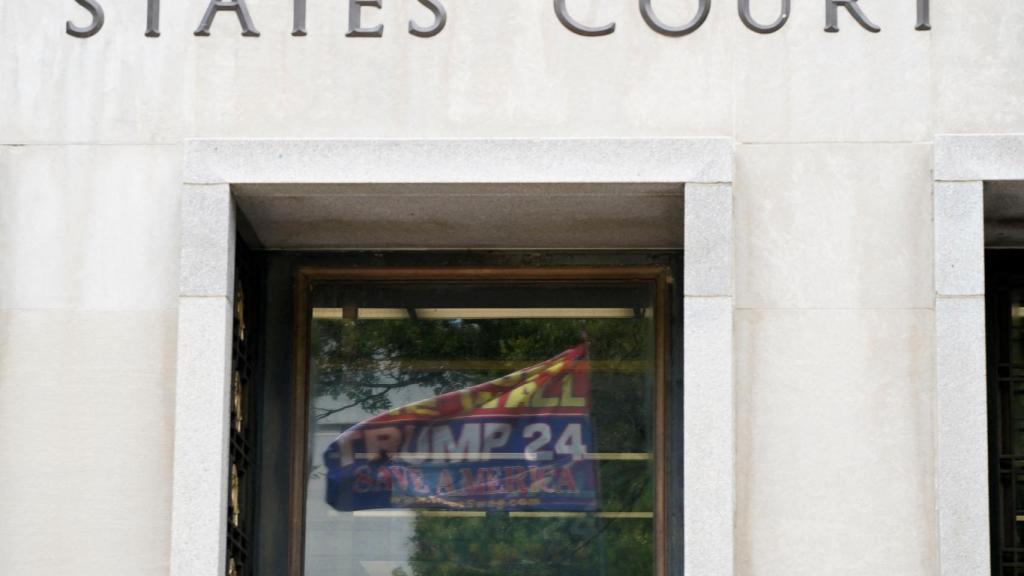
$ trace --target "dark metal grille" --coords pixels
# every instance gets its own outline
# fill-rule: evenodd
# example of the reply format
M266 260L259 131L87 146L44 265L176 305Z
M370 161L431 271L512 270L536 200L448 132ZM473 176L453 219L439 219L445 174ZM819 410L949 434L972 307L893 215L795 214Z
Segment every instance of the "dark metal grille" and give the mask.
M987 269L986 290L988 345L988 390L989 416L991 525L993 574L997 576L1024 576L1024 251L989 251L986 258Z
M229 576L250 576L254 574L254 550L256 488L256 405L258 382L258 364L259 358L257 329L260 273L255 253L246 248L242 239L238 237L236 246L234 321L232 346L231 405L229 459L227 533L227 562L225 573Z

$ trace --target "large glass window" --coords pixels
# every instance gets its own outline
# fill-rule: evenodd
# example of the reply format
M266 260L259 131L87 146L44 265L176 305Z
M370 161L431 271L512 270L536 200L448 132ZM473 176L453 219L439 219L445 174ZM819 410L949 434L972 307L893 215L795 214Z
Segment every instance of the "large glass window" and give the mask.
M561 269L529 272L492 270L404 271L335 271L310 275L300 303L303 345L299 367L305 421L299 428L305 436L301 483L304 574L348 576L607 575L663 574L665 506L666 275L658 269Z

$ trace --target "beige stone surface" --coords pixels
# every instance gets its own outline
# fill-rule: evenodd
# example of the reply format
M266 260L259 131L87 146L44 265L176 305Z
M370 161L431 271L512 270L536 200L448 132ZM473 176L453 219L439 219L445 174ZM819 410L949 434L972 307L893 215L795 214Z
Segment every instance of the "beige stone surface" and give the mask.
M231 334L233 307L226 297L183 297L179 304L177 356L177 384L174 421L174 467L170 570L171 576L219 576L226 562L228 478L228 453L230 409Z
M48 310L0 311L0 510L0 571L6 576L30 576L46 574L105 575L120 574L166 576L168 564L173 410L176 311L132 312Z
M86 13L74 2L0 0L0 511L0 571L4 576L168 574L182 147L186 138L514 137L734 137L737 146L733 239L735 243L737 464L736 570L740 576L937 574L939 532L934 493L934 305L931 146L935 132L1024 133L1024 5L1013 1L933 0L931 33L913 31L914 1L859 0L883 31L871 35L841 12L839 35L826 34L821 0L794 0L791 21L777 35L757 36L738 23L734 2L716 2L703 29L685 38L664 38L645 27L634 0L568 0L573 15L592 24L615 19L619 31L607 38L580 38L557 24L549 1L448 1L449 27L429 41L407 35L407 20L427 16L417 2L392 0L365 21L386 26L382 39L346 39L344 2L309 2L309 37L292 38L290 0L248 0L262 38L242 38L232 14L218 15L210 38L192 37L207 0L163 1L162 39L144 38L145 3L103 0L108 22L98 36L84 41L64 34L64 20L85 21ZM694 0L654 0L661 18L678 23L692 15ZM755 15L765 22L776 14L777 0L753 0ZM728 565L713 549L704 557Z
M698 184L688 183L685 188L685 258L683 292L687 296L727 296L731 298L734 294L733 271L734 240L733 219L733 190L731 184Z
M738 21L735 50L735 137L741 142L771 142L928 141L931 133L931 35L913 30L916 19L915 1L860 1L864 11L883 31L875 35L862 28L841 8L839 16L840 33L825 33L825 2L814 0L794 0L790 20L783 29L772 35L751 34ZM778 1L753 2L762 7L762 22L770 22L778 13Z
M83 26L90 21L88 13L74 2L26 2L4 0L0 7L0 144L17 143L176 142L189 133L189 101L185 72L187 64L185 47L193 38L182 33L187 2L163 2L162 25L170 32L158 39L145 38L146 2L102 2L107 20L100 33L86 40L71 37L64 32L67 19ZM197 8L192 5L188 19Z
M700 34L680 41L659 36L645 26L634 1L569 0L570 9L581 21L617 21L617 33L603 38L583 38L570 33L557 22L550 1L448 2L449 21L443 33L426 41L406 33L409 18L423 18L426 13L417 2L386 2L382 11L366 9L365 24L383 23L383 38L345 38L344 5L338 2L309 2L309 36L299 39L290 36L291 2L287 0L252 1L252 14L263 35L259 40L240 38L236 21L218 19L209 38L188 41L188 88L194 96L193 135L212 137L263 136L316 137L348 136L389 137L526 135L549 136L665 135L683 133L695 136L727 134L731 126L732 11L716 10ZM686 10L676 2L658 2L666 20ZM200 14L203 3L189 0L191 14Z
M409 19L426 20L430 14L415 1L388 1L382 10L365 9L365 24L384 23L383 38L346 38L346 12L344 2L308 2L308 37L292 38L290 0L248 0L260 38L244 38L232 13L217 15L209 38L193 37L207 1L162 2L161 39L145 38L145 2L106 5L106 25L97 35L84 41L64 34L64 21L88 22L88 14L74 3L5 1L0 8L0 100L11 115L0 126L0 142L174 142L183 137L381 137L515 135L555 136L658 135L728 135L732 125L732 38L734 18L730 10L715 10L700 33L681 41L660 36L645 26L634 1L570 0L570 9L582 20L616 20L619 31L606 38L581 38L560 26L549 2L463 2L450 6L447 29L432 39L419 39L407 33ZM693 12L683 3L659 2L658 11L666 21L681 21Z
M806 144L739 146L737 150L737 175L735 184L736 278L736 301L739 308L931 308L934 299L930 163L931 146L898 144Z
M683 528L684 570L686 574L734 574L736 553L734 529L737 493L735 483L730 481L736 477L735 403L732 350L734 346L732 327L734 320L732 299L728 297L699 297L685 296L684 301L684 382L684 416L683 465L687 473L683 488L685 524Z
M778 575L817 576L824 573L863 576L890 574L930 576L937 573L933 470L934 350L933 311L783 310L737 310L735 323L737 410L737 574L744 576Z
M235 263L234 259L236 236L236 210L228 184L211 185L184 185L181 199L181 218L180 237L181 249L179 296L220 296L232 301L235 297L234 274Z
M180 181L182 154L180 146L0 146L0 309L143 310L173 308L177 298Z
M980 296L985 294L985 207L988 203L982 182L936 182L933 189L935 252L935 289L938 296ZM1014 198L1018 194L1014 194L1008 198Z
M451 138L241 139L201 139L187 143L184 180L188 184L226 183L237 184L236 196L320 196L340 193L337 189L310 190L303 184L592 184L665 184L730 182L733 178L732 142L727 138L500 138ZM287 190L289 184L298 184L300 188Z
M957 576L961 574L986 574L990 571L989 494L988 453L977 449L978 444L987 444L988 422L986 390L985 299L981 296L955 297L938 296L935 313L937 367L936 406L936 490L939 532L941 576Z
M1019 50L1024 41L1024 4L1017 2L978 2L961 0L954 2L932 2L933 24L933 54L936 133L1024 133L1024 108L1020 105L1024 90L1024 51Z

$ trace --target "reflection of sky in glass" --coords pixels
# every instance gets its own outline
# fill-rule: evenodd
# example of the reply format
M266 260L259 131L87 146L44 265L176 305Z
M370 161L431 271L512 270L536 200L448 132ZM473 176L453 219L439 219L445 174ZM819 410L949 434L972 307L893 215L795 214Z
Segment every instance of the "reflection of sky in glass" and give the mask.
M321 474L311 478L308 484L305 575L309 576L346 575L391 576L394 569L404 566L407 574L413 575L407 563L399 559L408 558L411 553L414 517L379 518L363 517L357 518L350 512L338 512L328 505L323 496L326 491L326 478ZM313 433L312 444L314 460L319 458L339 433L335 430Z

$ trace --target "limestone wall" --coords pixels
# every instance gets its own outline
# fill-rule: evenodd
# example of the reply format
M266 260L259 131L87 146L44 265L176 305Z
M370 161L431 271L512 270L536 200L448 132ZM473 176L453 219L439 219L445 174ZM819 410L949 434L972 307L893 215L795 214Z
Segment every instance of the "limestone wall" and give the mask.
M383 39L347 38L344 3L310 1L307 38L291 37L291 4L286 0L248 0L260 38L243 38L231 13L217 16L210 38L194 37L206 0L164 1L160 39L145 38L145 2L105 0L106 26L86 41L63 33L67 18L83 24L89 17L74 1L0 1L0 574L167 575L169 551L181 142L206 137L262 138L588 136L723 136L735 139L736 363L738 491L736 568L738 576L933 575L938 571L934 499L934 313L931 164L934 133L1024 133L1024 3L935 0L930 33L916 31L913 0L860 0L882 33L870 34L841 12L839 34L823 33L825 13L821 0L794 0L791 20L780 32L762 37L742 27L733 2L715 0L709 20L695 35L669 39L646 28L634 0L569 0L570 10L583 22L617 21L617 32L601 39L576 36L559 25L548 0L447 0L448 28L432 39L407 34L408 19L430 20L429 12L411 0L386 0L378 16L367 10L366 23L384 22ZM665 21L689 19L695 0L655 0ZM775 18L777 2L755 0L754 15L763 22Z

